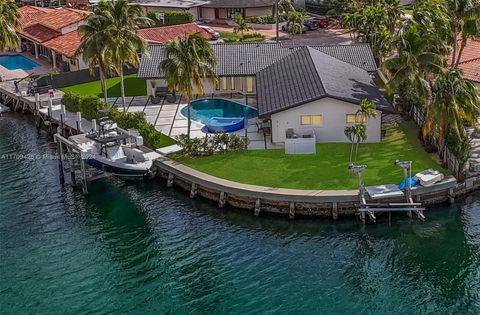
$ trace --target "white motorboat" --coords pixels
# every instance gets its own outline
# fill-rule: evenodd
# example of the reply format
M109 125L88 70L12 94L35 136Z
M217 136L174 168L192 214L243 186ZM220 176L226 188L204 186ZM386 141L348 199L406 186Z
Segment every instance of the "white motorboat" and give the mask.
M147 175L150 171L154 159L159 158L159 154L143 146L143 138L140 136L133 136L126 133L122 133L118 131L117 124L109 120L104 120L99 123L99 131L88 134L80 134L69 137L69 140L79 148L82 154L82 158L86 160L88 164L100 170L118 175L127 176L140 176ZM135 141L131 142L132 138Z
M415 174L414 179L419 181L420 185L427 187L431 186L440 181L444 179L444 175L440 172L432 169L428 169L426 170Z

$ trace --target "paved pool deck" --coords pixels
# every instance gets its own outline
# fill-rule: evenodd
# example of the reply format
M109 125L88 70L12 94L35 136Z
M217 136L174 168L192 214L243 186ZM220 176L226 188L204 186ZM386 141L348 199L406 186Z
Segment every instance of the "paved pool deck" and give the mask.
M153 104L148 96L135 96L133 97L126 97L126 108L128 112L141 112L145 113L146 120L150 123L154 125L156 129L168 136L174 138L179 135L187 133L187 118L181 114L181 109L188 105L180 97L176 103L169 103L163 98L159 104ZM275 148L282 148L284 147L272 144L270 137L264 137L263 132L259 131L255 123L255 119L249 119L246 132L249 139L248 150L258 150L265 149L266 145L268 149ZM204 129L204 125L192 120L191 127L191 136L201 138L205 137L206 133ZM122 98L113 97L107 100L109 104L123 110ZM245 128L234 132L240 136L245 136ZM241 103L245 103L245 98L228 98ZM247 102L251 107L256 107L253 98Z

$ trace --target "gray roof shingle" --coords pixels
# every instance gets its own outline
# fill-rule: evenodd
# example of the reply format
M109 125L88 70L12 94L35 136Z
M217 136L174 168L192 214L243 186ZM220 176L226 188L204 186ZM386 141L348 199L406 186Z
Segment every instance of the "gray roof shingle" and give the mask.
M216 70L217 76L237 76L254 75L259 71L298 50L302 47L286 47L279 43L246 43L220 44L211 45L218 60ZM343 46L314 46L314 48L334 57L362 68L370 72L376 71L377 67L374 60L373 55L368 45L345 45ZM160 78L164 75L158 71L158 66L165 57L163 50L164 45L148 45L150 56L144 55L143 54L139 71L139 78Z
M356 104L360 103L365 98L376 103L379 110L386 111L392 111L391 106L375 85L368 72L358 67L330 56L311 47L304 47L297 52L264 69L257 74L257 101L259 116L266 116L287 109L291 108L325 97L330 97Z

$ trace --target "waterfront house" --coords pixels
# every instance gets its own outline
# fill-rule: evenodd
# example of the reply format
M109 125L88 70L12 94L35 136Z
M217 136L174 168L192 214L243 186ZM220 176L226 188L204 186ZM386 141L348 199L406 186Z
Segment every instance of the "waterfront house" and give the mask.
M87 67L81 56L77 56L76 53L82 41L82 36L78 32L78 27L86 22L87 17L92 12L66 8L55 9L30 6L24 6L19 9L23 28L18 32L21 42L20 50L30 52L37 59L42 59L47 61L51 66L65 72L86 69ZM181 35L195 33L199 32L208 37L207 32L193 23L188 24L140 29L138 34L151 44L165 43Z
M271 138L273 143L284 143L288 129L314 129L316 142L349 142L344 133L345 127L355 124L356 120L355 114L361 101L367 99L377 103L378 117L367 119L367 142L377 142L381 141L382 113L389 113L393 109L373 82L372 76L378 70L369 45L317 46L288 47L278 43L236 43L211 45L218 61L215 71L219 81L214 87L205 80L205 94L209 97L227 97L234 94L244 96L245 103L256 108L259 120L268 121L271 128ZM147 86L162 87L167 86L158 66L165 57L163 45L149 45L150 54L142 56L138 77L148 80ZM154 93L153 89L147 93Z

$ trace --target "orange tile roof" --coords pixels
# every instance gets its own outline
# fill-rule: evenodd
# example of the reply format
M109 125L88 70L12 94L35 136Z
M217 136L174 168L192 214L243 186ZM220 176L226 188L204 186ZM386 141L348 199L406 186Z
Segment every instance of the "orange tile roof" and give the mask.
M25 28L21 31L19 33L37 42L42 43L56 37L61 35L61 33L59 32L38 24L34 24Z
M72 58L80 45L82 39L82 35L75 31L70 32L52 39L42 44L45 46L69 58Z
M460 60L459 68L463 70L465 78L472 81L480 83L480 37L473 39L468 39ZM450 60L452 58L450 55Z
M193 23L186 24L169 26L157 27L142 29L138 30L138 34L142 37L149 43L159 44L168 42L176 38L198 32L206 37L209 37L209 35L204 29L200 28L197 24Z
M21 21L22 25L24 28L38 23L38 20L43 16L52 11L54 11L54 9L44 8L40 7L36 7L27 5L28 6L23 6L19 8L19 11L21 15Z
M45 15L41 16L38 22L40 24L55 30L59 30L59 31L63 28L86 19L87 15L91 12L78 10L67 8L57 9Z

